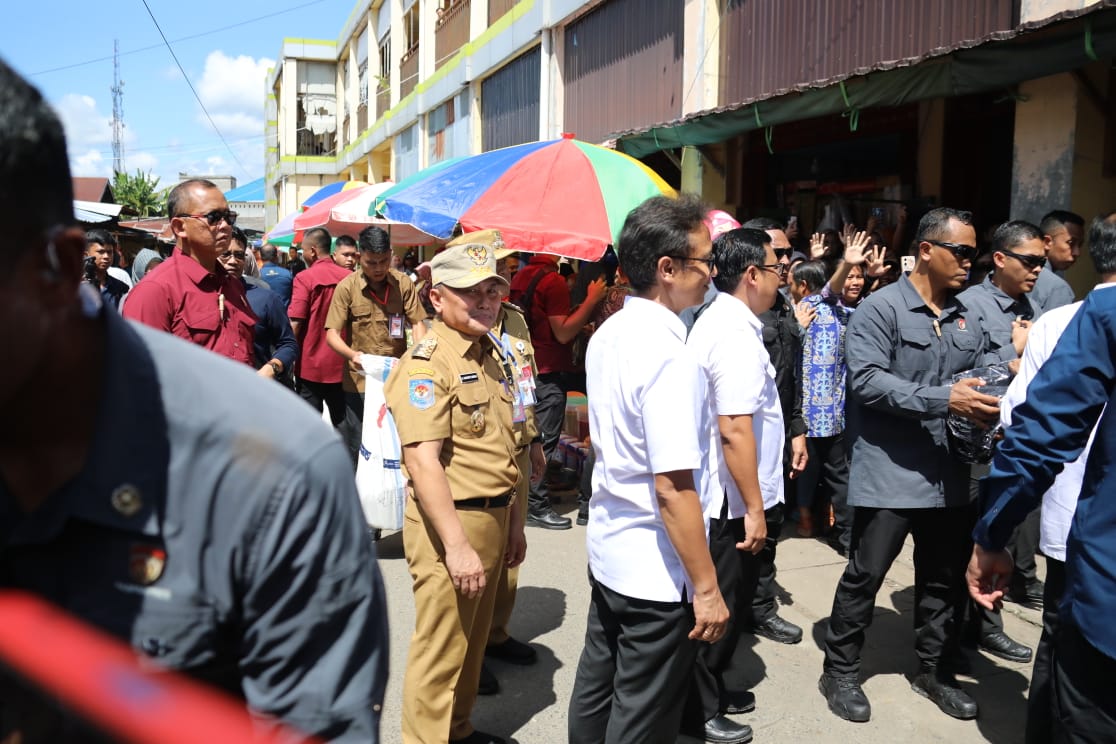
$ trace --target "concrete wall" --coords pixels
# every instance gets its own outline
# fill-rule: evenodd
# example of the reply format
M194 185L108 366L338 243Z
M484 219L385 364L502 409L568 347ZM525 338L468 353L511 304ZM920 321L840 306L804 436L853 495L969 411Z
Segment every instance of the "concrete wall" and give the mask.
M1103 164L1105 141L1106 116L1092 99L1082 93L1079 97L1077 114L1070 209L1086 218L1086 231L1089 223L1096 215L1116 209L1116 178L1103 175ZM1067 273L1066 277L1080 297L1096 283L1096 277L1085 248L1077 263ZM1104 62L1097 62L1082 70L1095 89L1104 95L1108 95L1110 71Z
M1079 97L1076 83L1071 74L1060 74L1025 82L1019 86L1020 99L1016 105L1011 204L1011 217L1037 223L1045 213L1055 208L1065 208L1071 201Z

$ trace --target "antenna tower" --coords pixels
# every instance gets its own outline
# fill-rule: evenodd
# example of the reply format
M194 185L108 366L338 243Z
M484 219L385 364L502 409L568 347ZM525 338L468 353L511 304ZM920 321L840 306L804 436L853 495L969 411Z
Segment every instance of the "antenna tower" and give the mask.
M114 174L125 172L123 137L124 124L123 117L123 83L120 79L119 50L118 40L114 40L114 54L113 58L114 74L114 84L111 89L113 104L112 135L113 163L113 170Z

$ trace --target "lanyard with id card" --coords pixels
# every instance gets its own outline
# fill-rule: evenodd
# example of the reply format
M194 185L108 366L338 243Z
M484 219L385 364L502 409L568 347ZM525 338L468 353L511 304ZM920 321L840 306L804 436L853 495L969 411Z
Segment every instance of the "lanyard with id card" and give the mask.
M404 329L403 316L398 314L389 315L389 320L388 324L389 330L389 336L394 339L399 339L404 337Z
M521 384L517 384L516 372L517 362L515 355L512 351L509 336L504 333L502 339L498 337L490 330L488 336L494 347L499 351L501 359L501 366L504 378L503 383L505 389L512 398L512 417L513 423L522 423L526 421L526 406Z

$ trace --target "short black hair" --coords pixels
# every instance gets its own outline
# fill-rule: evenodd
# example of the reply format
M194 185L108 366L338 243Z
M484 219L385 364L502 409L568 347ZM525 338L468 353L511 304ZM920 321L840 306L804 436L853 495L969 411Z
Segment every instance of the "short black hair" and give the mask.
M172 218L181 215L182 203L187 197L188 192L195 186L199 186L209 189L218 189L219 187L213 182L209 180L200 178L193 178L182 182L172 188L167 197L167 217Z
M344 246L353 247L357 247L357 241L352 236L345 234L336 237L334 244L334 249Z
M240 244L243 248L247 249L249 242L247 236L243 230L237 226L233 226L231 233L231 240Z
M1088 250L1096 272L1101 275L1107 275L1116 273L1116 222L1112 221L1116 216L1116 212L1111 212L1106 215L1100 215L1093 219L1090 225L1088 235Z
M72 182L63 127L56 114L43 98L39 91L0 59L0 214L11 238L4 247L5 260L9 261L33 245L31 238L46 235L53 227L74 225Z
M1026 241L1035 239L1042 240L1043 234L1038 226L1022 220L1014 220L1002 224L997 227L992 236L992 251L998 251L1011 250Z
M332 239L330 234L326 228L318 227L309 229L305 233L302 242L302 247L313 246L319 254L324 254L328 255L331 251Z
M929 211L920 219L916 233L916 244L925 241L940 240L947 237L950 221L955 220L966 225L973 226L972 212L946 207L939 207Z
M676 198L657 196L649 198L630 212L625 220L617 245L618 260L635 292L645 292L655 286L658 261L665 256L689 256L691 249L689 239L691 233L703 226L708 207L698 196L683 194Z
M361 253L370 252L376 254L383 254L391 252L390 235L383 229L376 226L368 226L359 233L357 244Z
M799 283L805 283L811 294L820 291L825 284L827 277L825 264L820 261L805 261L796 265L792 270L792 274L794 282Z
M723 233L717 237L713 243L713 252L717 273L713 278L713 283L719 291L729 293L735 292L745 271L751 266L763 266L766 259L766 248L772 242L770 236L764 231L757 228L740 227Z
M277 260L277 251L276 247L270 244L265 244L260 249L260 255L261 261L268 262L273 262Z
M763 231L772 230L776 230L785 231L785 225L774 219L766 217L756 217L744 223L741 227Z
M1085 223L1084 218L1076 213L1066 210L1052 210L1041 219L1039 226L1043 235L1048 235L1069 224L1073 224L1083 228Z
M85 234L86 244L99 244L109 248L113 248L116 242L113 236L106 230L98 228L89 229Z

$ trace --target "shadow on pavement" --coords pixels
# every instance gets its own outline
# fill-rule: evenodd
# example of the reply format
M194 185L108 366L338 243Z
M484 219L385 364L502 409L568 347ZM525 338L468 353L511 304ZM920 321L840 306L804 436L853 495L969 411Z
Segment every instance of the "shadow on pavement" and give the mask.
M385 532L382 538L375 542L375 546L378 560L396 560L404 558L404 552L402 542L402 530L391 532Z
M478 698L473 714L473 723L478 729L504 735L517 731L541 711L555 707L558 702L554 687L554 678L557 671L563 664L551 649L537 643L532 643L538 654L538 661L530 666L518 666L490 659L485 663L500 682L501 693ZM512 636L521 641L528 642L557 628L566 612L566 594L558 589L542 587L524 586L519 589L510 628ZM555 737L556 741L564 738L565 705L563 700L561 715L563 725L561 734Z

